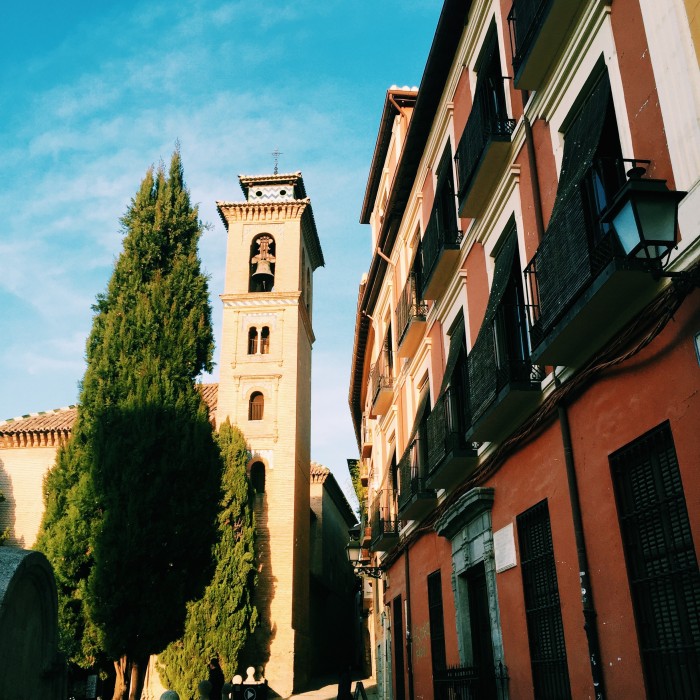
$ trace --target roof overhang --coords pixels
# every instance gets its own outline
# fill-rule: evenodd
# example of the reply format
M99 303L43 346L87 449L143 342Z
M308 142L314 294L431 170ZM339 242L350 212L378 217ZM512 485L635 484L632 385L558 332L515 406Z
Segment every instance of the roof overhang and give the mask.
M369 320L379 295L387 264L383 256L390 256L408 201L456 52L471 6L471 0L445 0L427 60L405 141L397 168L384 219L378 238L378 247L373 256L363 293L358 305L355 338L355 350L353 354L349 398L350 408L358 445L360 443L362 411L360 400L366 349L362 341L366 339Z

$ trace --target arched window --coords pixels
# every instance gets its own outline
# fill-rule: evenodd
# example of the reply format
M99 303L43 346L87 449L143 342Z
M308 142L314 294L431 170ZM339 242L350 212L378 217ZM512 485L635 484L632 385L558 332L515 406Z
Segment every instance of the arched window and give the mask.
M258 350L258 332L256 327L250 327L248 334L248 354L256 354Z
M260 341L260 354L268 354L270 347L270 331L269 327L265 326L261 328Z
M250 253L250 265L249 292L268 292L272 290L274 285L275 267L275 243L274 238L267 233L259 234L252 242Z
M259 461L255 461L250 468L250 481L254 491L255 495L262 495L265 491L265 467L263 463Z
M264 398L262 392L253 392L250 397L249 404L249 420L262 420L264 411Z

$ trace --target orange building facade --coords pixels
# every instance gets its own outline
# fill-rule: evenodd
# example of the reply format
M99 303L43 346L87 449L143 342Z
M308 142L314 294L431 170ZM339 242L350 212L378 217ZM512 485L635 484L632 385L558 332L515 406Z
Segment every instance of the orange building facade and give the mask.
M700 186L700 89L694 13L687 2L643 0L445 0L419 88L388 90L360 219L372 229L372 263L360 286L349 397L367 488L366 516L361 538L365 565L380 568L383 575L364 588L379 692L393 700L464 697L487 700L555 698L700 698L700 577L696 550L700 537Z

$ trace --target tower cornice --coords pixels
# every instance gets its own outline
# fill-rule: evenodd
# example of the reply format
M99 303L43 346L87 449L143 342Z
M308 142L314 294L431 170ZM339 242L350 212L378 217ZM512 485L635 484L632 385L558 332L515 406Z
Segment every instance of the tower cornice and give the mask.
M304 211L310 203L310 198L300 200L273 202L217 202L216 206L224 226L234 222L282 222L301 218Z

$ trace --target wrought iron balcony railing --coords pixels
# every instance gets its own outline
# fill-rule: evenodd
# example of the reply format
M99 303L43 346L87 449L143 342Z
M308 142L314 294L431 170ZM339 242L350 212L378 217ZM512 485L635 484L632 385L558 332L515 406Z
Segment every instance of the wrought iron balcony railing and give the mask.
M461 400L455 386L449 388L439 397L427 421L428 455L429 472L432 474L441 467L446 457L456 448L467 448L464 436L470 422L466 397Z
M637 259L628 259L613 232L600 222L600 213L590 210L579 188L567 198L566 205L559 208L557 215L552 217L546 233L532 259L526 268L527 292L530 303L530 317L532 346L535 351L553 327L589 286L615 261L620 269L637 270L645 266ZM583 176L583 183L589 176L590 170Z
M400 513L408 507L412 500L423 495L435 494L433 490L429 489L426 484L427 470L427 451L426 447L427 435L423 436L419 433L408 447L398 465L400 486L398 500L398 505Z
M457 164L458 192L460 203L463 200L472 183L479 166L483 154L492 140L505 140L509 142L515 126L515 120L508 118L500 105L503 101L503 97L496 94L497 89L503 91L502 85L493 86L488 79L483 79L477 85L471 111L456 151L455 159Z
M393 491L385 489L376 494L375 501L372 507L371 516L371 548L377 551L385 551L386 546L390 546L398 540L399 528L399 521L396 512L396 506L395 495Z
M501 391L510 385L537 388L544 376L543 368L531 363L527 319L527 308L523 306L510 306L502 303L497 309L491 333L484 329L480 332L467 360L469 373L469 399L471 415L475 422L480 418L496 403Z
M462 239L462 232L457 228L456 212L454 216L454 222L449 225L437 207L433 211L425 230L422 241L422 264L421 297L426 297L425 291L434 273L443 251L450 249L458 250Z
M428 311L427 302L422 300L419 295L420 289L418 276L415 272L411 272L408 277L407 281L396 308L397 325L398 335L398 344L401 345L406 336L409 328L414 321L424 321Z
M514 0L508 18L513 59L513 68L517 72L528 53L536 37L544 17L549 9L552 0Z
M373 406L377 404L380 393L393 391L393 357L391 348L387 339L384 344L381 352L377 360L370 369L369 376L369 384L370 394Z
M449 667L444 670L434 670L434 695L436 700L489 700L496 697L501 698L507 697L507 689L509 679L506 666L501 662L492 667L482 669L475 667Z

